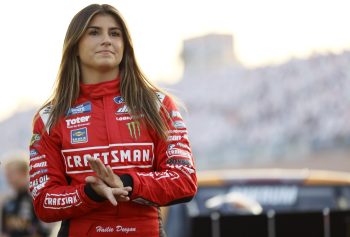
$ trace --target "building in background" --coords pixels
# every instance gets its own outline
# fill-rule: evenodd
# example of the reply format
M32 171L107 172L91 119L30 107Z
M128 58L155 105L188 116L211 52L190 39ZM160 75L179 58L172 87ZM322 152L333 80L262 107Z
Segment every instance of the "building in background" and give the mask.
M234 51L234 44L232 35L213 34L209 34L204 36L190 39L184 41L183 45L182 58L184 65L184 77L190 77L194 75L202 73L204 74L210 71L216 71L233 67L239 65L237 58Z

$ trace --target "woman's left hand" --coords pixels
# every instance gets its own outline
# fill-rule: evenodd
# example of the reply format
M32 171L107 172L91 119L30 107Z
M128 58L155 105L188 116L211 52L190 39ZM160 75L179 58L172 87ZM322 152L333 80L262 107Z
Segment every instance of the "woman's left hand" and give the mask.
M109 186L113 188L122 188L124 187L123 183L119 177L119 176L115 174L110 166L105 166L100 159L95 159L91 157L86 158L89 162L91 169L96 172L97 176L102 180Z
M105 198L109 200L110 201L112 205L116 206L120 201L123 202L129 201L131 199L127 196L129 191L131 191L131 187L117 188L112 188L107 185L104 181L97 177L93 176L87 176L85 179L86 183L89 183L94 191L100 196Z

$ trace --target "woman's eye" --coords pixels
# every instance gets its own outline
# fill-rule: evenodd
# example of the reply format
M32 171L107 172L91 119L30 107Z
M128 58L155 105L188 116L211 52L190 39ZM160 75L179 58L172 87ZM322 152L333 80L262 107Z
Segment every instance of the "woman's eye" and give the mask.
M111 36L117 37L121 36L121 33L118 31L113 31L109 34L111 34Z
M89 35L97 35L98 33L98 31L97 30L93 30L89 32Z

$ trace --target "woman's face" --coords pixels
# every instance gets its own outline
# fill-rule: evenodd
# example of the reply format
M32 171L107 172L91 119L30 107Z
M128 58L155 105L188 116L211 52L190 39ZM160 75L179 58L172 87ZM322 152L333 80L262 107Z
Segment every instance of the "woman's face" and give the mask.
M80 60L80 65L82 70L87 69L99 71L104 72L117 69L121 61L123 56L124 46L122 33L122 29L116 20L110 15L101 15L101 14L93 17L84 34L80 40L78 46L78 53Z

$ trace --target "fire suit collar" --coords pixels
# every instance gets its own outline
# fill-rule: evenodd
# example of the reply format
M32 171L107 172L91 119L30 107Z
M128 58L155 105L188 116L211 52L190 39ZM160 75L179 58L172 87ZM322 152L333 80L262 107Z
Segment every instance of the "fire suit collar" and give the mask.
M95 98L99 98L108 95L114 94L118 94L120 90L120 79L119 77L113 80L99 83L95 84L86 84L80 83L80 92L83 96L94 99Z

